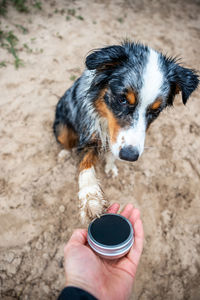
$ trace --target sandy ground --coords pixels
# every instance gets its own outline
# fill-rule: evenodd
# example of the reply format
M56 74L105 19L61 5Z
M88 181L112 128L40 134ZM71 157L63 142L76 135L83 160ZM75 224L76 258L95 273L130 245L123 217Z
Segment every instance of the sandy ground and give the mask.
M79 226L77 202L77 169L78 157L74 154L61 164L56 160L61 147L56 144L52 131L55 106L59 98L72 83L72 76L79 76L84 68L84 60L89 50L109 44L119 43L125 37L144 42L167 54L181 56L186 66L200 69L199 49L200 45L200 1L105 1L67 1L42 1L43 7L41 12L34 10L27 15L17 13L14 9L10 9L7 18L1 18L1 27L15 30L20 41L19 47L25 43L32 49L32 54L24 50L19 52L20 58L24 60L25 66L17 71L11 63L5 68L0 69L0 82L1 96L0 109L1 119L0 124L1 152L0 172L0 299L55 299L64 285L63 254L63 247L74 229ZM200 141L200 98L197 90L184 108L181 102L181 97L177 97L175 107L163 113L150 129L146 141L146 150L138 162L132 164L117 162L120 171L117 179L106 178L102 166L98 167L97 171L105 192L111 202L118 201L123 206L129 202L140 208L145 232L145 245L134 288L132 299L148 300L153 299L180 299L195 300L200 299L200 203L200 157L199 153ZM0 58L12 62L12 56L0 48ZM29 32L22 35L13 24L20 24L27 28ZM75 9L75 15L66 20L67 9ZM56 8L65 12L55 12ZM82 16L84 20L75 17Z

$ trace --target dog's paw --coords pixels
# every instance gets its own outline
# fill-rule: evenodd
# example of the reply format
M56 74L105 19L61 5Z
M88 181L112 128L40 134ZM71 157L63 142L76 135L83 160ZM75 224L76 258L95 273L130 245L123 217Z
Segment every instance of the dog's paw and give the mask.
M92 186L84 187L79 191L80 209L80 215L81 221L83 224L87 223L93 219L100 216L105 210L108 206L108 204L104 197L102 192L99 186L98 185L94 185Z
M65 149L64 149L60 151L57 158L59 163L64 162L64 161L69 159L71 155L70 151L69 151Z
M110 176L110 174L112 178L114 178L118 176L118 170L117 166L113 163L112 164L110 163L106 163L105 168L105 174L106 172L107 176Z

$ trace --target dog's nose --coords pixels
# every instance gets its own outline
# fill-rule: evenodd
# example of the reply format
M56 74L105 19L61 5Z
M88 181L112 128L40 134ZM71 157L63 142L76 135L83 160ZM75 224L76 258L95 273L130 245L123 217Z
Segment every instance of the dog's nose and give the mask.
M137 148L130 145L130 146L123 147L120 151L119 155L120 159L128 161L136 161L139 157L139 153Z

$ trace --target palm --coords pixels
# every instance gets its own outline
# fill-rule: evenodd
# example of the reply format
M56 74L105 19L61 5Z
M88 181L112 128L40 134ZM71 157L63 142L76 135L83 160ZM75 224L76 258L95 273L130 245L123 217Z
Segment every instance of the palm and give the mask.
M94 253L89 246L85 244L87 232L84 230L78 230L79 240L71 238L73 246L68 244L65 251L66 260L65 263L65 268L67 276L67 285L75 285L87 290L100 299L127 299L130 293L142 249L143 233L141 221L139 223L139 212L131 206L127 206L121 214L128 217L134 227L135 233L135 242L129 253L126 257L113 261L106 260L101 258ZM110 207L109 212L116 213L118 209L118 206ZM137 226L138 228L141 231L137 231Z

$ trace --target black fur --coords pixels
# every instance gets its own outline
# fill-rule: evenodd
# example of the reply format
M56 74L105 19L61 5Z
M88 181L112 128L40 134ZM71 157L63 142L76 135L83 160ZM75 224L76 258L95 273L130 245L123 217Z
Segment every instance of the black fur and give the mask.
M87 56L86 61L86 66L89 70L93 70L101 68L106 68L111 69L125 62L128 58L128 57L123 46L115 45L104 48L96 50L91 54Z
M161 57L164 64L165 64L166 69L166 76L169 82L171 88L168 100L168 105L173 105L173 101L176 94L177 94L177 90L181 91L182 95L182 100L184 105L186 104L188 99L192 93L198 86L199 82L199 78L198 73L196 70L183 67L177 62L177 59L169 58L166 57L162 55Z

